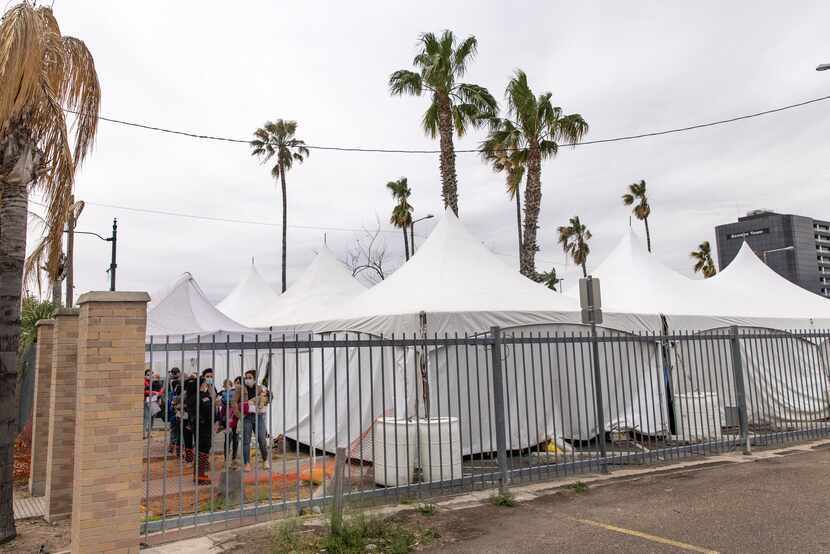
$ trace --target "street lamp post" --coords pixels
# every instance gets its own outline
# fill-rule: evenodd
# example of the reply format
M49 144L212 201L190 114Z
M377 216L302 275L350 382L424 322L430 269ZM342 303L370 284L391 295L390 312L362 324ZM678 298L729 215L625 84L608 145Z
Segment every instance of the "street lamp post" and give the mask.
M786 247L767 250L762 252L762 257L765 264L768 265L767 258L767 254L770 253L780 252L785 251L794 250L794 246L790 246Z
M410 225L410 234L412 254L414 254L415 250L415 242L414 227L415 223L428 219L436 217L432 214L429 214L421 218L414 220Z
M112 236L108 237L104 237L97 233L84 231L73 231L76 234L92 235L104 241L111 243L111 262L108 271L110 275L110 291L116 291L116 269L117 265L116 261L117 257L117 219L113 219Z

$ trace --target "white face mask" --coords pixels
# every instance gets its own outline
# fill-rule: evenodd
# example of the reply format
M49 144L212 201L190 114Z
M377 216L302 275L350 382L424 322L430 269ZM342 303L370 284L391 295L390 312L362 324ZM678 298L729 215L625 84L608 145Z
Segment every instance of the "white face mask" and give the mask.
M205 379L205 383L209 384L213 384L213 377L206 377Z
M246 378L245 380L245 384L248 386L253 386L255 382L254 379Z

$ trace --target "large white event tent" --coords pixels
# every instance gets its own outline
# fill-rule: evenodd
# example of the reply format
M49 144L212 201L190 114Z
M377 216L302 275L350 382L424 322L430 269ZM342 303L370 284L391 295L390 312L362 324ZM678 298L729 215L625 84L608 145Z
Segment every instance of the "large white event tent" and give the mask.
M147 341L151 349L146 355L146 360L157 372L177 365L187 372L192 372L209 367L214 367L221 377L236 375L244 363L246 369L252 367L260 361L246 355L248 359L242 360L238 353L220 350L201 350L197 356L197 351L165 353L162 349L165 343L178 343L195 344L199 342L221 343L227 341L237 341L256 332L226 316L213 305L190 273L185 273L168 287L151 295L147 318Z
M830 301L793 284L766 266L745 243L734 260L721 273L709 279L692 280L664 266L646 250L633 232L628 232L614 250L592 274L600 278L603 302L609 309L639 313L659 314L665 318L667 330L705 334L724 334L724 328L733 325L761 337L786 330L830 327ZM828 407L826 358L814 342L795 337L777 336L763 341L743 340L740 344L751 419L777 425L799 419L827 416ZM670 345L674 392L711 393L720 387L720 406L732 406L736 404L732 378L732 358L717 351L717 367L700 362L700 347L683 341ZM787 352L790 375L772 369L781 366L780 352Z
M275 331L292 331L301 325L326 319L343 304L363 293L366 289L336 257L325 245L319 251L311 263L295 282L283 294L271 299L262 297L256 315L250 319L250 325L263 328L271 328ZM305 331L316 329L306 327Z
M449 211L412 259L385 280L355 297L334 314L333 319L312 324L310 330L343 338L361 336L447 336L487 333L492 325L501 327L505 333L548 334L585 333L577 301L526 279L483 246ZM490 451L493 408L488 353L483 347L452 346L427 349L426 353L412 347L396 348L394 356L367 348L340 348L338 363L318 361L318 357L300 356L299 363L286 359L285 398L276 385L277 403L287 405L286 421L280 419L273 428L330 451L334 443L370 451L363 438L380 415L401 418L415 416L423 390L413 393L412 386L420 387L419 365L426 359L431 416L459 416L462 454ZM591 410L572 412L568 407L592 405L594 393L589 350L554 348L545 352L509 345L503 351L507 399L513 417L507 423L510 448L528 448L554 437L584 439L595 436L600 427ZM661 371L654 342L638 342L631 345L629 365L640 371L603 376L603 381L615 382L627 392L605 391L605 428L630 427L649 433L656 432L656 421L637 408L660 402L659 380ZM602 333L620 333L630 329L650 329L660 319L609 313ZM363 413L347 410L348 403L362 397ZM387 390L383 399L376 389L384 381ZM605 352L607 343L600 344L601 355L612 355ZM426 330L422 326L422 314L426 320Z
M264 306L273 306L280 302L280 296L264 279L252 261L245 275L222 301L215 307L221 312L232 319L249 327L258 327Z

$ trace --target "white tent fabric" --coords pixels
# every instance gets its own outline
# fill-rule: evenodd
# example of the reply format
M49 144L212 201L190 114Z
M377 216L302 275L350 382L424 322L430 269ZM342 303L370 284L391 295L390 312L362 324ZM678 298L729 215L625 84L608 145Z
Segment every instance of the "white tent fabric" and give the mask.
M152 295L148 307L147 336L193 337L221 333L236 334L253 333L253 330L233 320L221 312L211 303L190 273L185 273L166 289Z
M637 236L629 230L612 252L592 274L600 279L604 309L635 314L660 314L666 316L671 329L702 330L734 325L755 326L782 329L818 327L830 327L830 301L797 286L768 268L745 243L734 261L719 274L709 279L692 280L666 267L645 249ZM578 296L578 288L570 287L566 293L571 296Z
M265 280L252 262L247 272L234 288L216 307L223 313L234 320L250 327L257 327L261 317L263 306L272 306L278 303L280 296Z
M262 301L255 317L250 318L250 325L260 327L291 328L301 324L318 321L329 318L332 311L365 291L365 287L353 277L346 267L341 263L327 247L323 247L300 277L281 295L274 299Z
M426 241L407 263L385 280L351 300L319 327L331 331L360 331L378 335L397 335L417 333L421 330L419 313L426 313L428 334L470 334L487 332L491 326L512 327L523 325L551 323L578 323L581 319L578 301L565 295L556 293L524 277L488 250L464 227L453 213L448 211ZM607 326L622 329L650 329L655 322L647 322L637 316L609 314L605 317Z

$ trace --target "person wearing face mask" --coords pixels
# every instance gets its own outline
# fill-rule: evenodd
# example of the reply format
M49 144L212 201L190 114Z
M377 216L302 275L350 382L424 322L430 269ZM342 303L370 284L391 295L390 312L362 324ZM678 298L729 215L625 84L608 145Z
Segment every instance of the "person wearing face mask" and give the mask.
M200 485L209 485L211 482L207 474L209 468L213 434L215 397L215 389L213 385L213 370L209 368L202 372L201 378L186 382L185 402L190 430L193 434L197 454L194 467L194 479Z
M226 464L228 461L228 451L230 446L231 454L231 469L237 469L238 442L239 442L237 429L239 416L234 407L233 400L235 392L241 388L241 378L237 377L234 381L229 380L225 380L224 387L221 395L220 414L220 420L226 434L224 442L224 457Z
M180 446L181 442L180 427L181 423L177 414L177 410L180 400L182 388L182 376L178 367L172 367L167 379L167 387L165 393L165 399L166 417L169 424L169 442L168 453L173 454L180 455Z
M234 396L234 402L237 412L243 414L243 441L242 446L244 467L245 471L250 471L250 447L251 437L255 432L263 463L263 468L268 470L269 460L266 437L266 416L271 398L271 394L266 387L257 384L256 373L252 369L244 373L244 380L240 389Z

